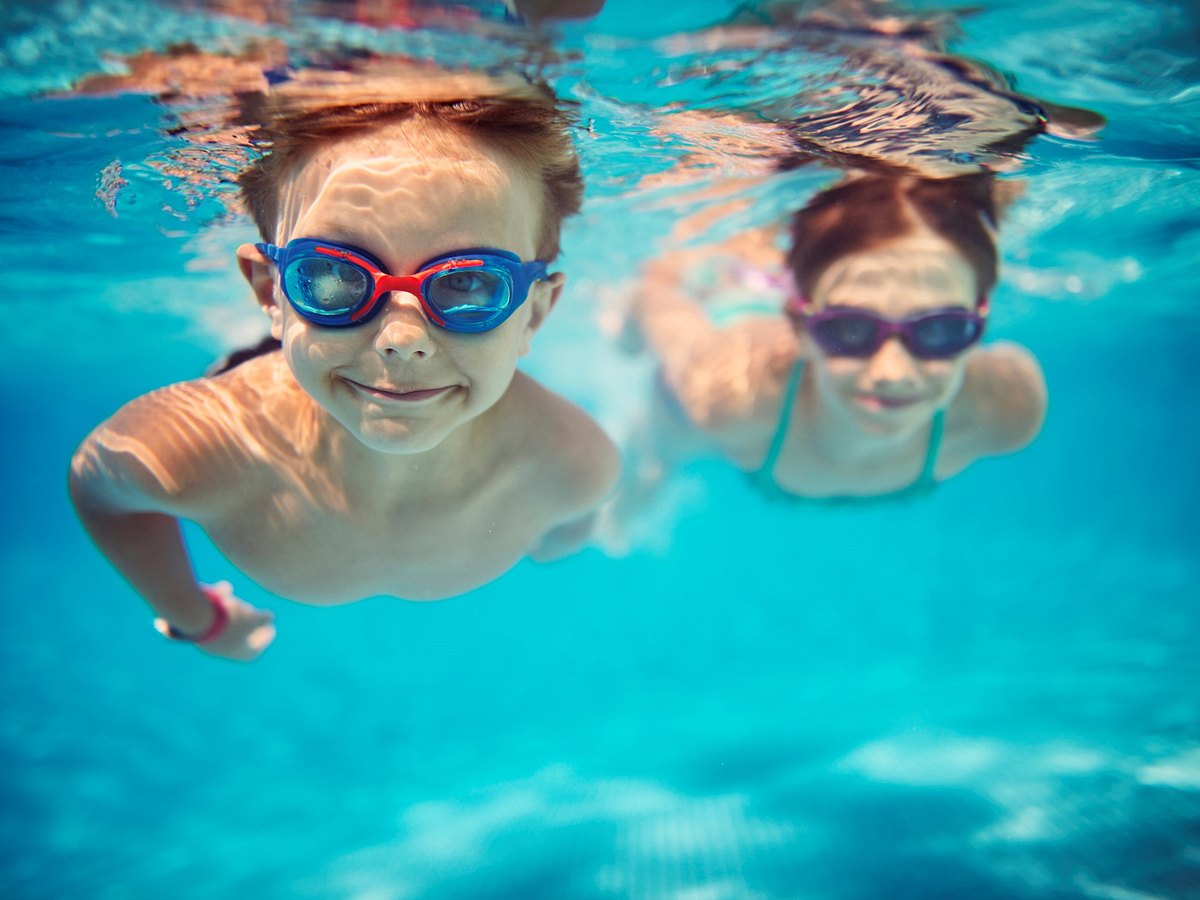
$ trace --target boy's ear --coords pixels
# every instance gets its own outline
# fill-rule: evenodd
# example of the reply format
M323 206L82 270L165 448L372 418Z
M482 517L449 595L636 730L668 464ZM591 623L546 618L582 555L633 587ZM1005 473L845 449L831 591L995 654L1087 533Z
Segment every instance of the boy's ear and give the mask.
M532 336L538 330L557 301L566 282L565 273L557 272L542 281L536 282L530 289L530 293L526 303L532 308L526 324L519 353L523 356L529 352Z
M251 287L258 303L271 320L271 335L277 339L282 337L282 315L275 293L275 273L273 264L252 243L244 243L237 248L237 258L240 271Z

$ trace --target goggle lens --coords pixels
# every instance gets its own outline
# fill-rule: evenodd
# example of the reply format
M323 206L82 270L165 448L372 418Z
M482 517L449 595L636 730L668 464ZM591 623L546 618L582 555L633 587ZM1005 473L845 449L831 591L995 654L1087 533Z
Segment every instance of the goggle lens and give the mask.
M880 324L868 316L845 313L815 323L813 330L814 336L820 345L829 352L839 355L864 356L872 354L882 342Z
M484 324L507 309L512 296L512 285L504 272L482 268L463 268L441 272L429 279L424 285L425 297L432 307L448 321L467 323Z
M348 262L330 258L308 257L299 259L287 266L283 277L285 293L291 302L303 311L315 316L341 316L349 314L371 296L373 289L373 280L367 272Z
M819 346L829 355L862 358L872 356L892 334L898 336L912 355L920 359L946 359L961 353L982 337L985 319L980 315L962 308L922 314L898 322L866 311L835 308L805 316L806 327Z
M979 320L965 316L947 314L936 316L932 316L913 322L907 334L907 343L910 349L915 355L935 358L953 356L964 350L978 339L981 333L981 325Z

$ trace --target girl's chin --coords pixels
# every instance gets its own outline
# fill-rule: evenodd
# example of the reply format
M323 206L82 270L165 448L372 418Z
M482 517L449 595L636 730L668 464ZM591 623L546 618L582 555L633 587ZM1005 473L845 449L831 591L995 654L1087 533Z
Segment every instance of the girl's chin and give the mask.
M864 431L876 434L892 434L909 430L931 420L932 412L927 402L919 401L900 404L877 403L873 400L861 401L857 398L848 404L848 410L853 418Z

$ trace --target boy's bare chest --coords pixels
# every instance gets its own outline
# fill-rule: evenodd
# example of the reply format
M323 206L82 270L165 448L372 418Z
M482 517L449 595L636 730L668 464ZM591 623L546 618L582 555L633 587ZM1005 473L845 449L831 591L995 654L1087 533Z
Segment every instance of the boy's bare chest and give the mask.
M463 594L500 576L527 554L546 528L506 491L496 491L468 502L400 504L392 512L321 502L279 489L249 500L237 514L225 516L221 522L207 524L205 530L230 561L263 587L291 600L318 605L341 604L381 594L412 600L432 600Z

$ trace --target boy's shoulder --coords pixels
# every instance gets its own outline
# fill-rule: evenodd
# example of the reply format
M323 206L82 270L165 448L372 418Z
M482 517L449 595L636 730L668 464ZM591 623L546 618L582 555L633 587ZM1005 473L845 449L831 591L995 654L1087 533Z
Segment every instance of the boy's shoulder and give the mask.
M255 358L219 375L178 382L153 390L126 403L105 425L131 428L143 432L153 432L162 437L171 429L188 431L197 446L206 447L215 441L225 444L233 431L248 436L262 432L261 419L278 419L290 409L298 409L305 405L306 395L288 374L279 353Z
M274 360L257 358L221 376L174 383L132 399L95 430L81 449L128 484L129 490L158 500L166 507L182 513L220 505L224 496L244 492L248 483L271 464L271 446L281 447L287 440L280 432L280 424L295 422L302 400L275 376Z
M519 371L515 376L509 394L509 405L505 415L512 417L508 423L513 441L511 462L527 472L539 496L568 516L592 508L613 490L619 477L620 459L616 446L599 424L581 408Z

